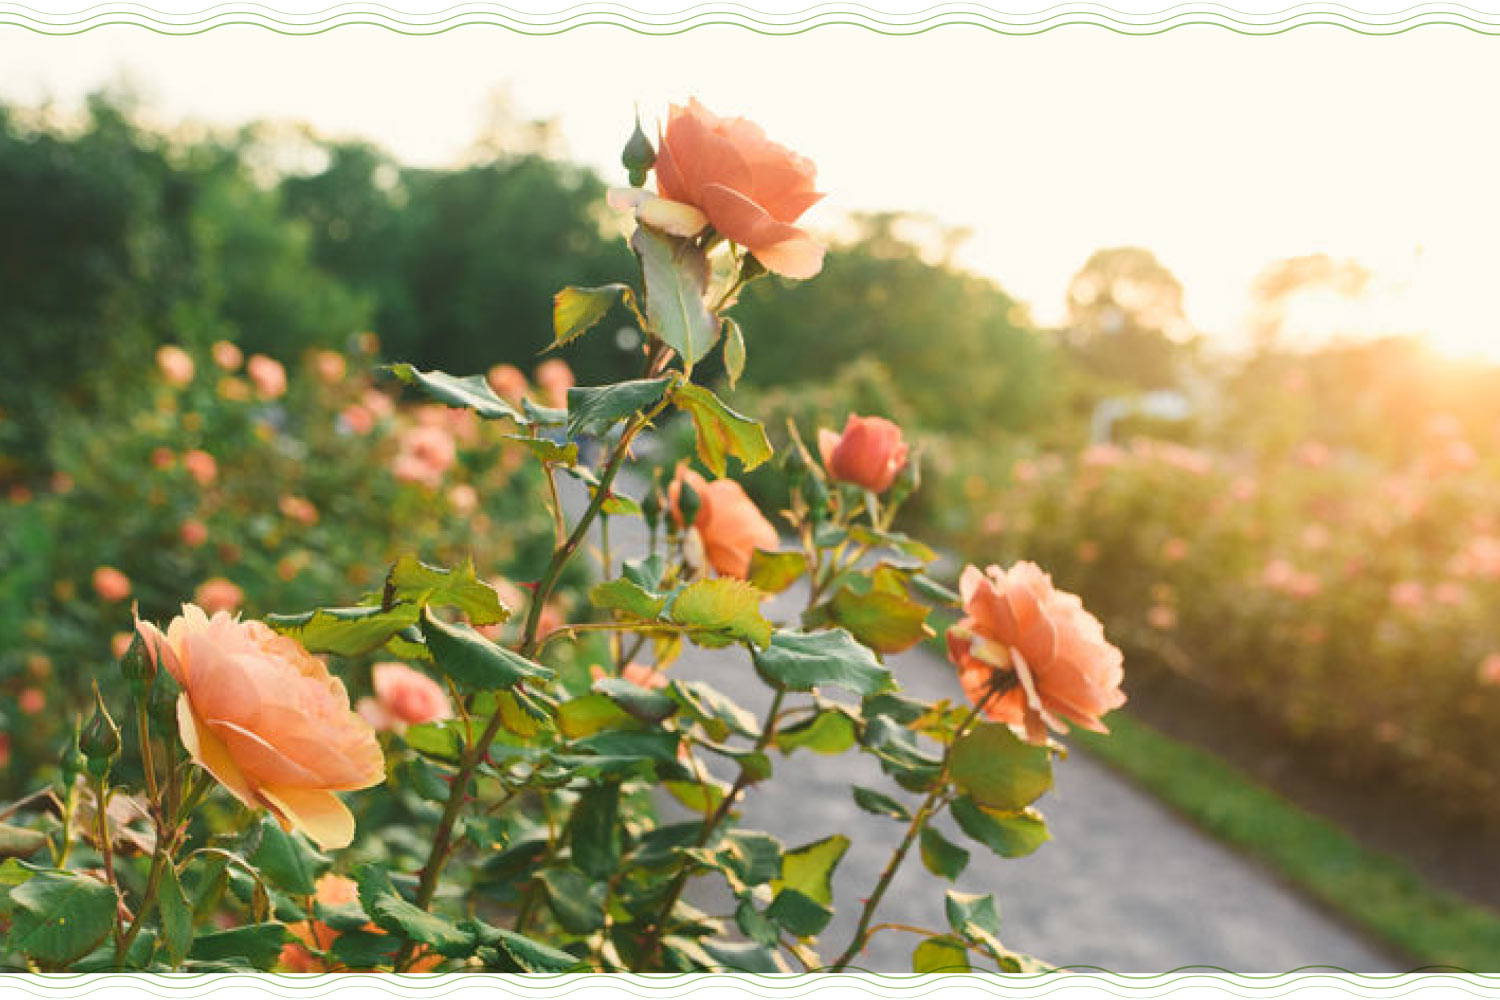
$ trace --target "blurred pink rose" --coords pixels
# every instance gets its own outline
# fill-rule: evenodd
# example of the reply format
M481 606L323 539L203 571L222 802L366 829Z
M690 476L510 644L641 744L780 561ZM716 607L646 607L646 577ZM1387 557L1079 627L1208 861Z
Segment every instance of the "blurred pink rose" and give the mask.
M279 509L284 517L307 526L317 523L319 516L317 508L311 501L299 496L289 495L283 495L278 502Z
M372 728L351 710L343 683L293 639L277 634L260 622L236 620L223 611L210 616L190 603L163 633L148 622L138 622L138 628L154 660L182 686L177 711L181 738L191 757L248 807L268 809L285 829L299 828L325 851L349 846L354 836L354 818L334 793L366 788L385 779L384 759Z
M257 354L251 357L247 366L247 372L259 396L263 399L277 399L285 393L287 386L287 379L284 367L277 361L266 356Z
M1186 540L1179 537L1171 537L1162 546L1162 557L1169 562L1178 562L1186 558L1189 553L1189 546Z
M465 483L460 483L452 486L448 492L449 503L454 511L462 515L471 514L479 505L479 495L472 485Z
M372 666L372 682L376 698L360 699L358 711L376 730L401 732L408 726L451 718L453 714L451 702L441 686L430 677L402 663L382 662Z
M179 534L183 543L190 547L195 548L199 547L207 541L209 531L202 521L195 519L189 519L183 522L179 530Z
M219 341L212 345L211 354L215 364L225 371L232 372L239 368L243 360L242 351L234 344L227 341Z
M1151 607L1147 613L1147 621L1151 626L1160 630L1170 630L1176 627L1177 621L1177 613L1171 606L1158 604Z
M1056 589L1049 576L1033 563L1019 562L1006 571L993 565L983 571L972 565L965 567L959 582L965 616L947 631L948 656L958 666L960 682L969 700L980 703L1004 675L1014 674L1017 684L1004 694L987 700L985 715L1022 731L1031 743L1045 743L1048 727L1065 733L1064 719L1092 731L1107 731L1099 718L1122 704L1123 657L1119 650L1107 641L1101 625L1076 596Z
M357 435L364 436L370 433L374 428L376 421L375 415L363 405L356 403L348 406L340 413L340 420L344 428Z
M319 350L313 353L312 360L313 368L318 378L326 384L333 385L339 383L347 376L347 362L344 356L336 351L328 350Z
M398 453L392 464L393 474L399 479L435 488L440 485L445 474L457 458L456 445L451 434L443 428L429 425L416 425L401 432Z
M1420 609L1426 602L1426 589L1421 582L1413 580L1403 580L1393 585L1389 592L1389 601L1394 607L1409 611Z
M131 582L127 576L116 568L108 566L99 566L94 572L92 578L93 588L100 598L112 604L128 598L132 591Z
M1478 670L1478 679L1483 684L1500 688L1500 653L1491 653L1480 663Z
M577 385L572 371L565 361L557 358L551 358L539 365L534 373L534 378L541 391L543 405L558 409L567 409L567 390Z
M176 345L164 345L158 348L156 355L157 365L165 380L170 384L177 387L185 386L192 381L195 371L195 365L191 355Z
M217 461L208 452L198 449L193 449L183 454L182 459L183 464L193 478L200 486L205 487L210 485L216 480L218 473Z
M232 612L238 609L243 602L243 591L237 585L223 577L214 577L200 584L195 593L195 602L211 615L219 611Z
M18 706L23 715L34 716L40 714L46 707L46 695L40 688L30 687L23 690L18 697Z
M526 377L520 369L511 364L500 364L491 368L487 374L487 380L497 395L513 404L519 404L526 394L529 387Z
M165 447L158 446L152 450L151 457L151 462L154 468L161 470L165 470L171 468L176 462L176 457L172 451Z

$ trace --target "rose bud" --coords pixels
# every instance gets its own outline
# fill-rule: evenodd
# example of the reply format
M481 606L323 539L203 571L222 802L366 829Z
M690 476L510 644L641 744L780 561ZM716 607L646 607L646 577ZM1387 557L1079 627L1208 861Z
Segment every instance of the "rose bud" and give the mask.
M851 414L841 435L825 429L819 430L819 448L825 467L832 478L877 493L883 492L890 487L907 462L908 449L899 426L881 417L863 417Z

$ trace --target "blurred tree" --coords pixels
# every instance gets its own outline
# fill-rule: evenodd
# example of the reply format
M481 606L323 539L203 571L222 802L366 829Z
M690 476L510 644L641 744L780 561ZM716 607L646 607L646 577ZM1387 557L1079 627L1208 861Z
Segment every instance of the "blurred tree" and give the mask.
M1368 288L1371 273L1354 259L1337 260L1322 253L1278 260L1264 269L1253 283L1252 335L1257 346L1269 346L1279 343L1288 332L1289 311L1298 297L1310 293L1324 292L1347 298L1356 298Z
M1182 307L1183 289L1177 278L1149 250L1133 247L1101 249L1092 255L1072 280L1067 291L1068 325L1060 334L1068 352L1083 369L1107 381L1136 389L1165 389L1179 384L1179 366L1191 349L1185 342L1189 329Z

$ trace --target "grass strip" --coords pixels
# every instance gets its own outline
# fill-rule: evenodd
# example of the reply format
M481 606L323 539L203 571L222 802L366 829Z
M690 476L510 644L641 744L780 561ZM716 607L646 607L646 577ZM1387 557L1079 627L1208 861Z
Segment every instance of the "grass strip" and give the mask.
M1213 836L1275 869L1290 882L1423 965L1453 967L1475 973L1500 972L1500 914L1429 886L1401 860L1365 847L1333 824L1307 812L1252 780L1214 755L1165 736L1120 711L1107 719L1112 732L1108 736L1076 730L1070 736L1082 749L1129 778Z

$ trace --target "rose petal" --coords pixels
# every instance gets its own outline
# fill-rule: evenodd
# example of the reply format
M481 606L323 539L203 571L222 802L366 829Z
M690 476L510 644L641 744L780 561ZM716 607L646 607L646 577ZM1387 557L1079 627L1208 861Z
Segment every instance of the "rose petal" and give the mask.
M330 791L288 787L262 787L259 794L267 806L277 817L284 829L296 828L305 834L323 850L337 850L348 846L353 840L355 829L354 817L340 799Z

